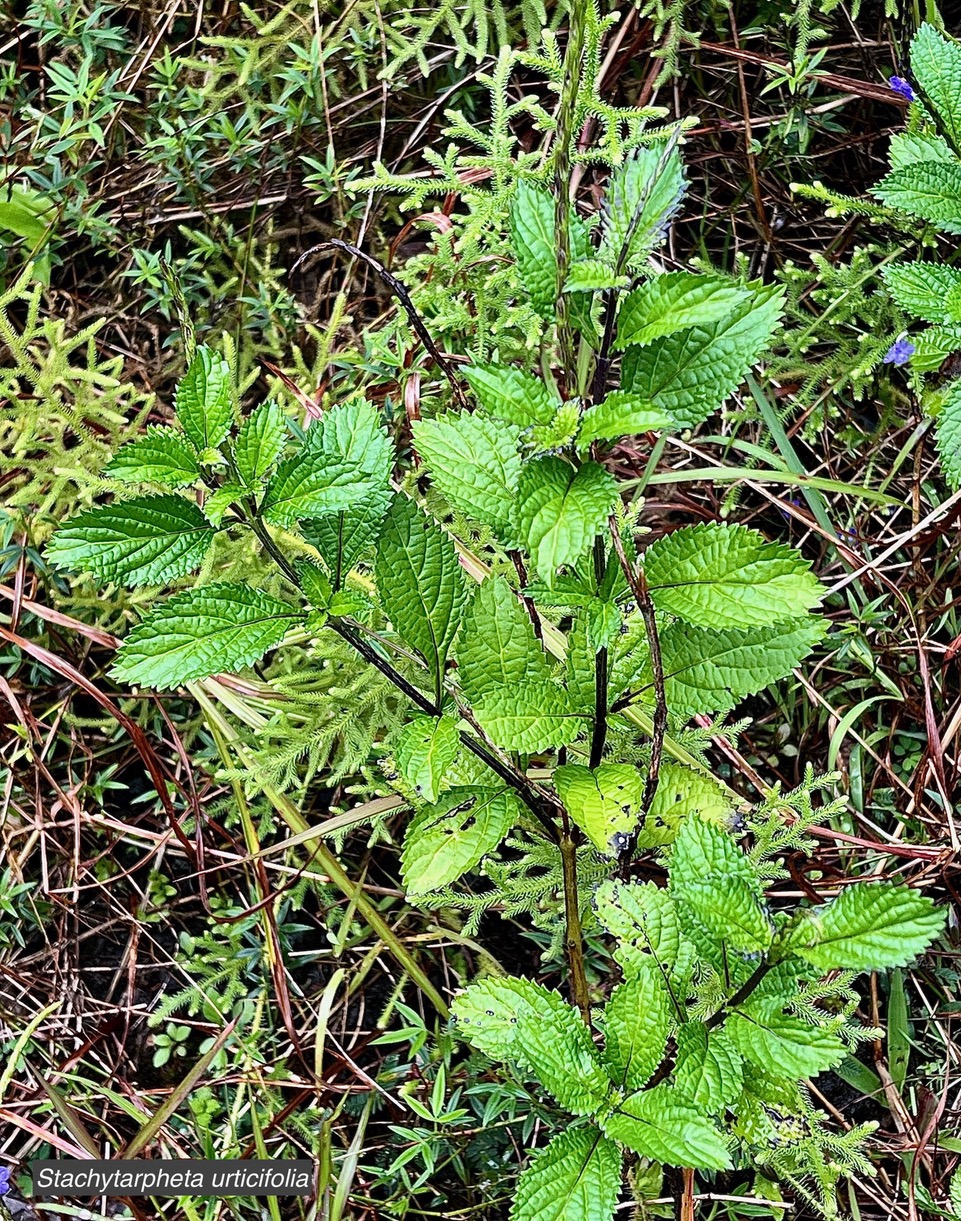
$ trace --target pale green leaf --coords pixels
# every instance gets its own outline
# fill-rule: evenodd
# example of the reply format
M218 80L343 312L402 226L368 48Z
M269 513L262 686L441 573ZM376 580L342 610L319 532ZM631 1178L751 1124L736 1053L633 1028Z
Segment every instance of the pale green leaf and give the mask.
M281 455L287 435L286 417L278 404L272 400L267 400L259 405L242 423L233 446L233 456L241 479L249 486L253 487L268 474Z
M516 798L506 790L456 787L443 794L439 801L420 810L407 828L402 857L402 875L405 889L410 896L421 895L446 886L474 867L484 855L496 847L516 819L518 811Z
M175 395L175 412L185 432L198 451L219 447L226 437L234 418L233 407L234 393L230 369L225 359L208 347L200 346L186 373L178 385Z
M839 1037L827 1029L811 1025L799 1018L784 1013L747 1015L736 1011L726 1019L723 1028L742 1057L754 1065L782 1077L796 1079L814 1076L839 1064L846 1054L846 1046Z
M243 584L223 582L192 589L176 595L154 607L123 641L112 669L113 676L127 682L158 689L173 689L192 679L239 670L260 658L267 650L279 644L287 630L303 618L295 608Z
M0 229L8 231L36 246L49 236L56 217L56 205L48 198L30 187L23 187L12 184L8 180L0 189Z
M458 752L460 742L456 721L451 716L433 717L416 714L401 731L394 753L397 765L401 773L414 790L428 802L434 802L445 787L444 779Z
M743 1087L743 1063L742 1058L723 1029L709 1031L703 1022L690 1021L681 1025L676 1034L677 1056L673 1079L678 1095L705 1114L719 1114L737 1102Z
M679 207L685 188L684 166L677 149L651 145L641 147L612 171L603 206L602 239L597 256L621 270L636 270L642 267L651 251L664 240L669 223Z
M622 624L622 615L616 603L598 597L591 600L587 608L587 620L588 644L596 652L609 647L620 631Z
M214 528L196 504L176 495L168 494L137 498L87 510L75 516L57 530L47 547L47 558L57 567L74 571L90 572L102 581L117 581L130 586L166 583L190 572L199 566L215 534Z
M671 890L684 918L693 918L707 934L717 942L739 951L755 953L768 949L773 939L773 927L763 911L757 897L757 886L743 877L714 876L705 880L676 883L672 877ZM689 821L698 821L696 816Z
M624 301L618 315L616 347L622 349L632 344L643 345L653 340L693 326L701 326L721 320L736 307L749 299L751 292L722 277L682 272L671 272L652 278L629 294Z
M961 163L955 161L951 163L928 161L889 172L873 189L873 193L885 205L932 223L939 232L961 234Z
M644 555L644 570L655 606L699 627L717 628L766 627L800 617L818 603L823 591L809 564L790 546L767 542L760 533L737 524L723 525L703 523L681 528L651 544Z
M628 764L607 763L593 770L580 765L568 764L557 768L553 776L555 787L571 818L601 852L616 856L627 844L630 832L635 828L643 786L642 778L636 768Z
M955 40L947 38L928 22L923 22L911 42L910 53L911 72L925 99L934 108L944 129L957 147L961 144L961 48Z
M622 1156L616 1144L592 1126L562 1132L554 1137L546 1148L537 1153L518 1180L510 1215L513 1221L608 1221L612 1218L620 1189Z
M559 567L572 564L586 553L597 533L601 531L617 499L617 485L612 476L600 465L590 462L577 469L558 457L546 457L529 462L523 470L518 489L514 522L517 536L526 542L538 575L550 586Z
M479 404L491 415L525 429L536 424L549 425L561 404L556 395L541 379L509 365L489 364L473 364L463 368L462 372Z
M504 578L488 577L477 589L466 611L456 651L458 665L457 678L462 691L472 703L500 690L509 691L531 684L548 683L551 677L551 668L547 656L535 635L527 612Z
M891 169L899 169L921 162L929 161L954 162L957 158L943 137L928 133L899 132L890 141L888 155Z
M242 503L247 492L247 488L235 483L227 483L220 486L205 499L203 506L204 514L212 524L219 527L228 510L232 505Z
M536 753L568 744L575 739L583 723L583 716L572 708L568 695L561 687L548 682L530 682L521 686L497 689L479 700L473 708L478 721L494 742L505 749L529 753Z
M681 1099L675 1090L663 1084L631 1095L621 1107L603 1120L602 1125L604 1132L641 1155L663 1164L705 1170L721 1170L730 1168L731 1162L727 1147L718 1129L696 1109Z
M394 499L381 531L376 560L377 589L383 606L397 633L427 661L436 693L441 689L448 653L458 629L467 591L464 577L452 539L408 497L398 494Z
M635 1090L644 1086L664 1059L675 1022L671 1000L660 970L653 964L614 989L604 1009L605 1050L603 1060L614 1082L620 1087Z
M945 911L936 907L930 898L907 886L884 882L857 884L845 887L838 897L823 907L803 911L795 919L783 939L791 951L821 970L848 969L860 971L881 970L905 965L925 951L944 926Z
M553 196L548 192L522 179L518 184L510 209L510 231L520 281L529 293L533 307L542 318L549 320L553 317L556 296L557 262L555 250L555 206Z
M628 884L618 881L606 881L595 891L595 908L600 922L615 939L615 956L629 977L651 964L676 981L687 980L693 967L695 949L682 930L677 910L670 892L651 883Z
M195 451L184 434L172 428L150 425L142 437L121 447L105 468L104 475L125 482L140 482L157 483L170 487L180 487L192 484L199 478L199 468Z
M666 412L631 392L617 390L610 393L599 403L589 408L582 417L577 436L578 449L584 450L595 440L611 440L672 427L673 421Z
M633 345L626 350L622 364L621 388L663 410L682 428L693 428L717 410L744 380L747 374L767 348L783 308L783 291L775 286L753 287L752 295L720 320L691 328L654 340L642 347Z
M521 467L519 450L520 426L474 414L462 413L416 422L413 427L415 445L434 482L451 505L473 520L490 525L504 536L509 530L512 504L516 494Z
M715 879L740 879L748 885L756 898L760 898L760 886L750 862L730 833L695 812L682 823L671 854L670 882L673 894L676 887L695 883L710 882Z
M667 760L661 763L655 795L637 840L638 848L658 847L672 843L683 820L694 810L705 820L721 826L727 825L732 809L731 799L727 790L711 776L678 763Z

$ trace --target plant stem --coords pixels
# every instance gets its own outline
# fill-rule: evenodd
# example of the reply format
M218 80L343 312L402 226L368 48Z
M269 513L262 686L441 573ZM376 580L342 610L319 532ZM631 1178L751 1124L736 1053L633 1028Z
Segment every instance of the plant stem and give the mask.
M563 291L570 265L570 211L571 149L575 112L580 82L585 36L585 0L574 0L570 11L568 39L564 62L564 81L561 93L554 142L555 244L557 269L556 290L556 319L561 388L565 396L574 370L574 340L569 318L568 303Z
M746 982L741 987L705 1024L708 1030L714 1029L723 1022L731 1011L743 1003L759 985L775 964L769 961L762 961Z
M566 818L560 842L563 874L565 913L565 946L570 970L572 999L582 1016L585 1023L590 1026L590 1003L583 956L583 938L579 912L577 873L576 846L570 832L570 828Z
M598 767L603 759L607 730L609 675L609 649L604 645L595 655L595 702L589 765L592 770ZM594 540L594 558L595 579L598 584L603 580L607 557L603 537L599 535Z

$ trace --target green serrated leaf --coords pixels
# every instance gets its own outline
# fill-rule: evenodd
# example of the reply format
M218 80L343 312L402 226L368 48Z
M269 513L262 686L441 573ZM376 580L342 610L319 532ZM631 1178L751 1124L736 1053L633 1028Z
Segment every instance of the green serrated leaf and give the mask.
M565 1003L557 992L517 977L488 979L469 986L452 1004L452 1013L464 1035L473 1046L495 1058L515 1061L539 1080L561 1105L575 1114L586 1115L594 1114L610 1092L611 1084L587 1028L576 1009Z
M629 834L635 828L643 786L642 778L636 768L628 764L605 763L593 771L581 765L569 764L556 768L553 779L556 789L571 818L601 852L610 855L617 855L626 844Z
M410 896L422 895L446 886L474 867L483 856L494 849L518 816L517 800L508 790L456 787L446 792L437 802L420 810L408 826L402 858L402 873L405 889Z
M945 912L934 905L930 898L909 887L885 882L856 884L845 888L838 897L824 907L800 912L782 935L783 944L792 952L821 970L848 969L860 971L879 970L905 965L924 951L944 926Z
M961 232L961 164L956 161L949 163L930 161L911 165L905 168L891 171L871 191L883 204L929 222L940 232L956 234Z
M389 442L376 410L366 401L356 401L333 408L310 430L307 441L298 454L281 462L267 486L261 507L264 518L274 524L286 527L303 518L319 518L365 505L388 488L392 456Z
M218 447L226 438L234 418L233 407L234 390L229 366L223 357L208 347L203 345L198 348L187 372L178 385L175 396L175 412L186 434L199 452Z
M529 293L533 307L542 318L549 320L553 318L557 276L557 262L555 250L555 203L551 194L523 179L518 185L510 207L510 232L520 280Z
M673 972L678 964L686 971L692 948L683 933L674 900L669 892L650 883L628 884L617 881L606 881L595 892L595 907L598 918L619 945L633 945L646 960L634 955L630 961L650 963L665 971Z
M695 326L711 324L722 319L751 296L750 291L722 277L682 272L671 272L654 277L629 294L624 301L618 315L616 347L622 349L630 345L644 345L655 339Z
M458 665L457 676L459 684L466 697L474 703L499 690L510 690L532 683L548 683L551 677L551 668L546 654L535 636L531 622L519 599L503 577L490 577L478 587L466 611L456 652Z
M304 618L295 608L242 584L220 582L179 593L156 606L124 639L111 672L116 679L156 689L172 689L190 680L245 667L260 658L268 649L280 643L288 628Z
M319 518L312 518L301 522L301 531L305 539L318 550L332 576L335 588L342 586L347 573L372 549L392 498L392 492L386 487L370 493L346 511Z
M919 162L930 161L952 162L957 159L943 137L927 133L917 133L901 132L892 137L889 147L888 157L891 169L899 169Z
M497 689L478 700L474 710L478 721L495 743L505 749L529 753L536 753L568 744L575 739L583 723L583 714L573 709L567 693L557 685L547 682L530 682L521 686Z
M616 1144L603 1136L592 1126L559 1133L546 1148L537 1153L519 1178L510 1214L512 1221L611 1221L621 1186L621 1155Z
M287 436L286 418L280 406L273 400L267 400L258 406L242 423L233 446L233 456L240 477L250 487L254 487L267 476L281 455Z
M227 511L232 505L242 502L247 489L236 483L227 483L218 488L205 499L203 507L204 514L213 525L219 528Z
M460 743L456 720L450 716L432 717L416 714L401 731L394 753L397 765L408 784L428 802L435 802L443 789L448 786L444 783L447 772L457 755Z
M753 287L751 296L722 319L654 340L642 347L633 345L626 350L622 363L621 388L667 413L680 428L693 428L717 410L742 382L754 364L767 349L783 308L783 291L775 286Z
M728 1016L723 1028L742 1057L751 1064L782 1077L795 1080L816 1075L839 1064L846 1054L845 1045L837 1035L821 1027L813 1026L799 1018L782 1013L746 1016L738 1011Z
M673 1079L678 1095L703 1113L717 1115L736 1103L743 1087L743 1060L723 1029L708 1031L704 1022L690 1021L680 1026L676 1034L677 1056Z
M583 451L593 442L599 440L613 440L648 432L672 427L674 422L666 412L630 392L618 390L610 393L599 403L588 409L583 415L577 437L578 448Z
M588 644L596 652L608 647L619 633L622 625L622 615L616 603L600 598L593 598L587 608L587 622Z
M614 989L604 1009L605 1050L603 1060L613 1081L620 1087L635 1091L644 1086L664 1059L669 1038L675 1024L670 996L660 970L653 964Z
M667 611L696 626L712 628L766 627L800 617L818 603L823 591L809 564L791 547L766 541L760 533L740 525L700 524L675 531L652 544L644 555L644 570L653 601L659 610Z
M502 536L508 535L512 503L515 497L521 468L519 449L520 427L503 421L465 413L418 421L413 426L414 442L433 480L450 504L473 520L493 526Z
M565 293L580 292L592 293L596 291L627 287L631 281L627 275L616 275L610 265L599 258L589 258L574 262L570 267L564 286Z
M731 1167L731 1161L725 1142L716 1127L693 1107L681 1100L676 1091L663 1084L631 1095L619 1109L603 1120L602 1126L605 1133L643 1156L664 1164L704 1170L723 1170Z
M185 575L198 567L207 551L216 531L196 504L179 496L170 494L137 498L92 509L78 514L57 530L47 547L47 559L59 568L90 572L102 581L118 581L129 586L161 584Z
M295 566L304 595L315 609L328 610L332 595L332 586L327 574L317 565L307 560L302 560L297 562Z
M760 885L749 861L730 833L696 813L684 820L672 850L670 878L672 893L677 886L706 882L719 878L741 879L750 887L756 898L760 898Z
M394 499L381 530L376 559L377 587L383 607L398 634L427 661L437 697L441 691L448 653L458 629L467 594L465 580L452 539L408 497L398 494Z
M956 321L951 315L947 307L947 300L954 291L961 287L961 270L944 264L914 262L890 265L882 269L882 278L885 286L899 307L907 313L923 321L934 323L946 323Z
M560 403L554 392L540 379L509 365L487 364L473 364L464 368L462 372L479 404L493 416L524 428L537 424L547 425L551 423Z
M573 440L578 431L581 417L579 403L575 400L569 400L559 406L551 422L546 425L534 425L525 436L525 443L533 453L550 452L565 449Z
M637 270L642 267L651 251L664 240L670 221L678 209L685 190L684 166L676 148L666 149L652 145L642 147L616 167L611 176L603 207L602 238L597 257L622 270Z
M910 54L911 71L925 98L933 107L956 147L961 144L961 49L955 41L944 36L928 21L920 26L911 43Z
M713 877L705 880L680 883L671 882L671 891L680 908L682 917L692 918L714 940L736 950L752 953L761 952L769 947L773 938L773 928L758 902L756 883L741 877Z
M936 445L944 473L951 486L955 488L961 487L961 378L952 382L946 393L936 420Z
M183 433L168 427L150 426L142 437L121 447L108 464L104 471L105 476L129 483L136 482L158 483L170 487L182 487L195 483L200 473L196 453Z
M526 542L537 573L546 584L551 584L559 567L572 564L587 552L595 536L603 527L617 499L617 485L610 473L596 463L587 463L576 469L560 458L546 457L529 462L523 470L518 489L514 521L517 536Z

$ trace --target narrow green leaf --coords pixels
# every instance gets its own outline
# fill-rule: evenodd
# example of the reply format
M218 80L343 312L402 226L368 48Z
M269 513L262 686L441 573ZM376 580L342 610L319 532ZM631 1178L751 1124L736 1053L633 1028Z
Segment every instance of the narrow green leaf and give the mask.
M591 1126L558 1133L547 1147L536 1154L518 1181L511 1212L511 1221L611 1221L620 1191L622 1158L617 1146Z
M190 572L199 566L216 532L197 505L177 495L168 494L138 498L88 510L77 515L57 530L47 547L47 557L55 566L69 570L90 572L102 581L118 581L130 586L166 583Z
M435 695L440 695L448 653L458 629L466 597L465 580L452 539L408 497L398 494L394 499L381 531L376 560L377 587L384 608L398 634L426 660L434 682Z
M172 428L150 425L142 437L121 447L105 468L104 475L125 482L150 482L176 488L194 483L199 477L199 468L195 452L184 434Z
M642 147L613 170L603 205L602 240L597 256L615 267L620 259L623 269L640 270L653 249L664 240L669 223L680 205L685 189L684 167L676 148L666 149L652 145Z
M286 418L278 404L272 400L267 400L259 405L242 423L234 443L233 453L238 472L248 486L253 487L269 473L280 456L287 436Z
M218 447L225 439L233 422L233 387L230 369L225 359L207 346L200 346L187 372L178 385L175 396L175 412L186 434L199 452Z
M548 321L553 317L556 290L557 270L554 236L555 231L554 200L550 193L522 179L518 185L510 207L510 228L520 281L528 291L534 310Z
M950 386L945 396L936 420L936 443L944 474L953 488L961 487L961 379L956 379Z
M616 1085L631 1090L637 1090L644 1086L664 1059L674 1023L671 1001L659 967L651 965L614 989L604 1009L605 1050L603 1060Z
M236 670L251 664L280 642L288 629L303 618L295 608L243 584L216 583L179 593L156 606L124 639L111 672L116 679L156 689L171 689L193 679Z
M456 787L444 794L438 802L420 810L407 828L402 859L402 872L405 889L410 896L421 895L444 887L474 867L483 856L494 849L518 817L517 799L506 790Z

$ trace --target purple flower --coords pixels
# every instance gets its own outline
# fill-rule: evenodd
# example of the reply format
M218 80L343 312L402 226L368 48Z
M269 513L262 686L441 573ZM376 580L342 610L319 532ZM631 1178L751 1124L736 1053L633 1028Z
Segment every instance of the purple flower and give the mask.
M5 1195L10 1189L9 1177L10 1173L9 1168L5 1167L0 1167L0 1196Z
M916 350L916 346L904 337L900 337L889 348L883 359L883 363L901 366L906 365Z
M917 101L917 95L908 80L899 76L892 76L889 80L889 85L892 90L910 103Z

